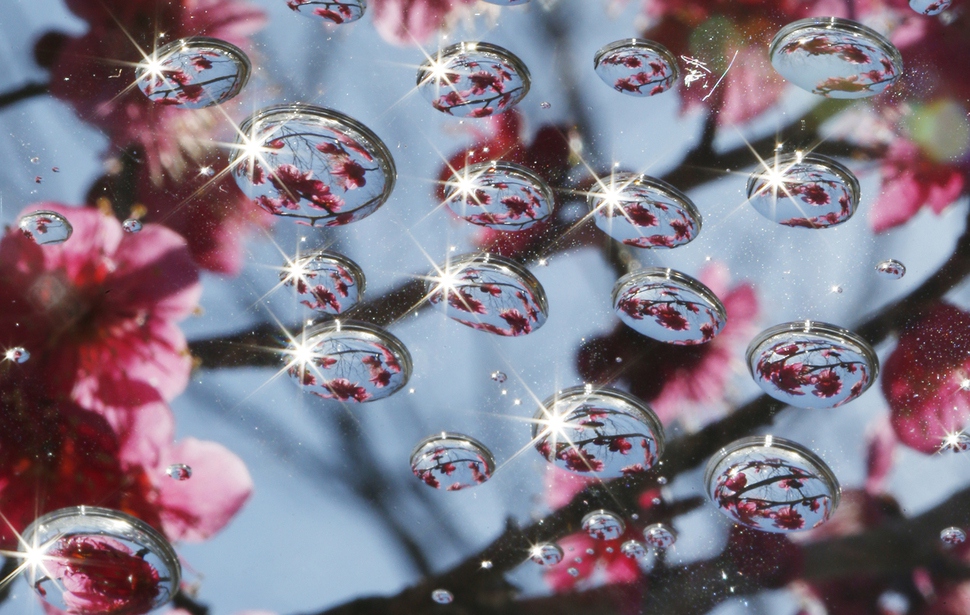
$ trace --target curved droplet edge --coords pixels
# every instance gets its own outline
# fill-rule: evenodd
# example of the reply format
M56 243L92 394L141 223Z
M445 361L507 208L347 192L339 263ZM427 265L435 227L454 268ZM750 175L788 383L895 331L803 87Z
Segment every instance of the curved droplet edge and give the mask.
M416 81L416 87L420 87L426 80L430 71L430 67L433 62L438 62L457 53L473 52L496 56L509 63L521 78L523 83L521 93L513 105L524 99L531 89L531 75L525 63L516 55L504 47L481 41L462 41L439 50L433 58L429 57L419 66Z
M813 153L799 154L792 153L773 157L771 162L777 166L793 164L792 166L805 163L814 164L832 171L843 180L851 194L851 208L848 216L836 223L814 228L831 228L848 221L856 212L861 199L861 188L857 177L850 169L838 161L825 155ZM748 202L754 196L753 191L759 177L756 170L749 175L746 186L746 191Z
M628 287L634 285L641 279L670 280L677 282L709 302L714 308L723 323L717 334L721 332L728 321L726 309L721 301L711 289L695 278L676 270L659 267L651 267L637 270L626 274L616 281L611 296L612 306L616 312L619 295ZM698 346L703 344L693 344Z
M642 49L655 53L663 58L672 69L672 73L670 77L671 82L671 86L668 90L673 88L673 84L679 81L680 73L680 68L676 57L671 53L667 47L658 42L652 40L639 38L625 38L613 42L603 46L594 55L594 72L599 66L600 62L604 56L615 51L631 47Z
M474 437L456 432L449 432L445 431L429 436L421 440L413 449L409 457L410 461L421 449L429 444L439 441L448 440L454 440L467 442L486 455L485 461L489 479L493 475L496 468L496 464L494 456L490 448Z
M685 245L695 239L700 234L703 224L702 216L699 210L690 198L678 188L662 179L630 171L621 171L610 174L613 179L619 176L632 178L628 185L644 185L657 192L663 193L675 200L680 207L698 227L692 239L679 245ZM598 206L594 205L594 201L603 197L591 191L587 196L587 206L590 212L595 212ZM602 180L597 181L602 185Z

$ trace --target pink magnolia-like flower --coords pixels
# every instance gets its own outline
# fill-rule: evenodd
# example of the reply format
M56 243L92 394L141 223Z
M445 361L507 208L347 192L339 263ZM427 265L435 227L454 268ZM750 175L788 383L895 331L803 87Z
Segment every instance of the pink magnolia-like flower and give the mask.
M194 311L201 291L197 271L182 238L165 227L147 223L139 234L124 233L118 220L92 208L74 208L46 202L24 211L51 210L63 215L73 226L73 236L63 244L39 246L14 229L0 240L0 343L4 347L23 346L32 353L26 369L44 376L47 388L58 394L69 395L84 407L103 413L117 429L130 410L159 399L169 400L186 388L191 362L184 337L175 323Z
M378 32L385 40L400 45L413 45L423 43L449 20L454 17L459 9L464 5L472 4L475 0L373 0L372 10L374 25Z

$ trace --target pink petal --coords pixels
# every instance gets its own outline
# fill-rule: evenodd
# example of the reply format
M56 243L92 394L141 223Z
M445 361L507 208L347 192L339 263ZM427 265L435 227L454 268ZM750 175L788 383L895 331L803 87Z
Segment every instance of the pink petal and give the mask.
M867 466L866 491L875 495L882 492L887 478L892 469L897 440L891 425L887 417L880 417L870 425L867 438L867 455L866 460Z

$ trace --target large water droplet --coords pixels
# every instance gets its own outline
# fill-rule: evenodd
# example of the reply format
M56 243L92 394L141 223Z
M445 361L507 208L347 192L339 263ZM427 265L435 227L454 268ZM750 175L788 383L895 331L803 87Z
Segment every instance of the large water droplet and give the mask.
M895 46L879 33L857 22L833 17L816 17L797 21L782 28L773 39L769 51L772 67L786 79L804 90L833 98L854 99L872 96L887 90L903 72L902 58Z
M329 321L310 328L286 350L287 370L291 377L306 390L321 397L350 403L374 401L388 397L406 385L412 370L411 358L405 346L389 332L368 323Z
M458 170L446 184L448 195L444 201L455 214L474 224L504 231L521 231L532 227L552 214L554 203L554 194L542 179L528 168L517 164L500 161L469 165Z
M647 545L656 549L666 549L672 546L676 542L677 536L676 531L672 528L662 523L655 523L645 528L643 531L644 540Z
M329 109L295 104L271 107L257 112L242 124L230 166L241 189L252 197L256 205L273 214L313 226L339 226L362 219L376 211L390 196L396 177L394 162L384 143L369 129L350 117Z
M814 528L828 520L835 511L840 497L840 488L837 479L825 463L804 446L771 435L740 439L721 449L708 463L704 477L708 495L721 512L736 522L747 527L768 532L785 533Z
M436 589L432 591L431 597L433 601L439 604L449 604L453 602L454 598L453 594L449 591L445 589Z
M178 481L188 480L192 474L192 468L188 465L179 463L177 464L172 464L166 468L166 474L171 478Z
M196 109L220 104L236 96L247 83L251 69L249 59L241 49L224 41L206 37L191 37L166 44L140 62L136 68L136 77L139 88L151 100L158 104L189 109Z
M621 553L626 557L632 559L643 559L649 554L643 544L635 540L630 540L623 543L621 547Z
M556 544L546 543L534 546L530 550L530 558L534 563L545 566L550 566L558 564L562 561L564 554L562 548Z
M24 531L20 543L22 552L26 546L40 545L38 553L22 553L27 581L45 602L67 613L92 613L141 615L170 601L179 585L181 571L178 558L166 539L148 524L121 512L97 507L82 506L56 510L39 517Z
M598 540L615 540L621 537L625 530L625 525L622 519L615 514L605 510L598 510L589 513L582 518L582 528L592 538Z
M774 222L791 227L824 228L840 224L851 218L858 205L860 194L859 184L853 173L835 160L816 154L795 154L774 157L755 170L749 177L747 184L747 194L749 202L763 216Z
M293 287L296 291L301 304L311 309L328 314L340 314L356 306L362 299L365 283L364 274L358 265L350 259L340 254L321 250L305 254L285 264L280 274L280 280L287 286Z
M453 259L428 276L427 289L429 300L434 304L445 302L447 316L474 329L504 336L518 336L530 333L545 324L548 313L548 305L544 289L529 271L514 261L491 254L468 254Z
M644 472L655 465L663 451L664 437L662 426L658 418L646 404L629 394L613 389L587 390L583 387L573 387L560 392L545 400L533 419L532 435L537 449L546 459L560 468L573 472L608 478Z
M481 484L490 478L495 467L494 459L490 451L481 443L473 438L460 434L443 432L425 439L416 446L410 458L412 472L427 485L439 489L443 488L449 491L455 491Z
M73 228L66 218L57 212L42 210L26 214L19 220L19 227L26 237L41 245L56 244L61 243L70 238Z
M871 386L878 372L878 359L872 347L858 335L830 324L810 321L802 321L777 325L759 334L750 344L747 351L747 363L755 382L769 395L792 406L806 408L833 408L849 402L861 395Z
M709 288L697 280L679 272L663 268L647 268L625 275L616 282L613 291L613 309L625 324L638 332L661 342L678 345L694 345L709 342L721 331L727 321L726 311L722 303Z
M970 449L970 435L963 432L955 432L957 433L948 434L943 440L940 446L940 452L948 451L956 453L964 452Z
M701 230L701 216L689 198L673 186L659 179L627 172L618 172L600 180L591 190L587 203L593 214L594 222L599 229L626 245L642 248L672 248L691 242Z
M125 220L122 224L123 230L128 233L136 233L141 231L143 227L142 223L137 219L131 218Z
M962 544L966 539L966 533L961 529L957 527L948 527L941 531L940 536L940 540L945 544L951 546Z
M909 6L915 11L924 15L936 15L946 10L951 4L951 0L909 0Z
M336 24L345 24L359 20L365 13L367 6L366 0L328 0L324 3L317 0L287 0L287 4L291 10L310 17L318 17L329 23Z
M877 264L875 269L882 277L893 280L901 279L906 274L906 268L904 264L894 259L887 259Z
M594 57L594 71L607 84L619 92L638 97L651 96L668 91L677 81L679 72L675 58L666 47L650 40L633 38L616 41L601 48Z
M441 50L418 69L417 86L425 98L438 110L457 117L484 117L501 113L508 110L524 98L530 88L530 74L520 59L504 48L481 42L461 42Z
M30 357L30 353L24 347L19 346L8 349L4 354L6 360L21 364L26 363Z

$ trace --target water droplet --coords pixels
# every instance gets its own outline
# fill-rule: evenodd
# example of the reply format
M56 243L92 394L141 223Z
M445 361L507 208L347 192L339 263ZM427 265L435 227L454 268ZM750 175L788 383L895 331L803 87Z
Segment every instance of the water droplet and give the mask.
M493 562L489 560L483 560L480 565L481 569L489 570L493 568Z
M56 510L39 517L23 532L21 545L41 545L38 553L21 555L25 563L42 561L42 565L28 565L24 572L29 584L46 603L65 612L77 612L79 605L110 605L111 612L141 614L169 602L178 588L181 572L178 558L167 540L148 524L119 511L89 506L81 506Z
M858 181L851 171L833 159L817 154L808 154L803 156L791 155L777 156L765 163L750 175L747 184L747 198L757 212L771 221L791 227L826 228L840 224L850 219L855 212L859 202L860 192Z
M437 589L432 592L431 596L433 601L439 604L449 604L453 602L454 598L453 594L449 591L445 589Z
M386 202L392 192L396 176L394 162L384 143L367 127L339 112L307 105L294 104L271 107L257 112L242 124L230 165L238 185L258 206L272 214L294 219L300 223L312 226L339 226L363 219L373 213Z
M676 542L677 536L676 532L673 528L661 523L657 523L646 527L643 531L644 540L647 545L656 549L666 549L672 546Z
M204 166L199 169L199 175L207 177L213 177L215 174L215 170L210 166Z
M540 103L540 107L543 109L547 109L551 108L551 104L548 102L543 101L543 102Z
M668 481L668 479L667 478L663 476L659 476L657 479L657 483L662 486L667 485Z
M66 218L60 214L52 211L43 210L34 212L24 215L19 222L19 227L25 235L39 245L56 244L61 243L70 238L73 228Z
M177 463L179 464L172 464L166 468L166 474L171 478L178 481L188 480L192 476L192 471L191 467L185 464Z
M679 74L676 59L666 47L650 40L626 38L606 45L597 52L594 58L594 71L609 86L621 93L638 97L651 96L668 91L677 81Z
M427 289L429 300L434 304L445 302L447 315L458 322L474 329L504 336L516 336L528 334L542 326L547 319L548 307L545 291L533 275L526 269L514 261L495 255L468 254L454 258L428 276Z
M285 352L288 373L304 389L321 397L349 403L376 401L390 396L406 385L412 370L412 360L405 346L395 337L388 332L371 324L352 321L328 321L307 329Z
M574 387L559 392L545 400L535 415L532 431L536 449L549 461L558 467L573 472L604 478L616 477L644 472L655 465L663 450L664 437L661 423L650 407L628 393L606 388L587 392L585 387Z
M554 194L542 179L528 168L514 163L504 162L485 162L466 166L456 171L445 186L448 194L444 202L456 215L471 223L502 231L520 231L525 230L546 219L553 213Z
M365 0L331 0L320 7L321 2L314 2L310 0L289 0L287 4L291 10L309 17L320 17L327 24L345 24L359 20L364 15L367 5Z
M595 550L591 548L587 548L586 551L587 555L593 555L595 554Z
M814 528L827 521L836 510L840 496L840 489L837 479L825 463L804 446L771 435L740 439L721 449L708 463L704 476L708 495L722 513L741 525L758 530L777 533L785 533Z
M659 506L662 502L661 498L656 497L651 500L652 505L657 506Z
M909 6L918 13L930 16L939 14L951 6L951 0L909 0Z
M772 65L781 76L804 90L832 98L854 99L873 96L887 90L903 72L902 58L895 46L879 33L857 22L833 17L820 17L800 20L786 26L777 33L770 46L769 53Z
M55 173L59 173L59 167L52 167L51 170Z
M39 184L43 181L41 176L35 176L34 181L35 183Z
M530 550L530 558L534 563L545 566L552 566L560 563L564 557L563 550L557 544L546 543L534 546Z
M880 615L907 615L910 611L910 601L906 596L898 592L890 590L882 593L877 600L877 605Z
M574 563L578 563L576 564L582 563L583 559L580 557L576 557L573 559Z
M26 363L30 357L30 353L25 348L18 346L19 347L14 347L7 350L4 355L6 360L21 364Z
M504 48L481 42L461 42L439 51L434 58L428 60L418 69L417 86L423 96L438 110L457 117L484 117L498 114L508 110L524 98L530 88L530 76L528 70L521 60Z
M284 285L294 288L301 304L313 310L328 314L340 314L356 306L362 299L365 286L365 280L363 272L355 262L345 256L335 253L321 250L308 253L284 264L279 276Z
M957 432L955 433L949 434L945 437L940 446L940 452L948 451L956 453L963 452L970 450L970 435L963 432Z
M427 485L439 489L443 488L449 491L456 491L479 485L490 478L495 468L494 458L489 450L481 443L471 437L460 434L443 432L426 438L417 445L412 453L410 460L412 472Z
M606 547L605 550L606 553L613 553L614 551L615 550L611 547Z
M721 331L727 321L726 311L722 303L709 288L697 280L679 272L663 268L648 268L625 275L617 281L613 290L613 310L627 326L644 335L662 342L677 345L694 345L709 342Z
M251 67L248 57L241 49L227 42L207 37L193 37L170 42L139 63L136 68L136 77L139 88L149 99L158 104L189 109L197 109L223 103L234 97L242 90L249 78Z
M618 172L610 175L609 179L601 180L588 197L588 205L593 214L594 222L599 229L626 245L642 248L672 248L691 242L700 231L702 223L700 214L690 199L673 186L659 179L627 172Z
M877 264L875 269L882 277L893 280L901 279L906 274L906 268L904 264L894 259L888 259Z
M940 540L945 544L951 546L962 544L966 539L966 533L961 529L957 527L948 527L941 531L940 536Z
M614 540L620 538L625 530L625 525L622 519L613 513L605 510L598 510L589 513L582 518L582 528L592 538L598 540Z
M35 156L30 158L30 162L34 164L38 164L40 160L40 158Z
M630 540L623 543L621 547L621 553L628 558L633 559L644 559L647 555L647 551L643 544L635 540Z
M849 402L858 397L870 387L878 372L878 359L872 347L858 335L829 324L811 321L802 321L778 325L763 332L752 341L747 350L747 363L755 382L769 395L792 406L804 408L833 408Z
M125 232L130 233L136 233L142 230L143 226L141 222L137 219L133 218L129 218L122 223L122 227Z

